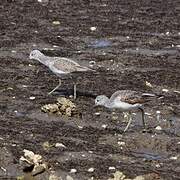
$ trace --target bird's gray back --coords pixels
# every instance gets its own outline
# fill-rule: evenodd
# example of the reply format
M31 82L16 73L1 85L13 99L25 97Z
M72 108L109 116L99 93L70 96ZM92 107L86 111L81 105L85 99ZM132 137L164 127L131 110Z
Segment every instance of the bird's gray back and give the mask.
M86 71L91 70L88 67L82 66L76 62L70 59L66 58L60 58L56 57L55 59L54 57L54 62L53 66L58 70L65 72L65 73L78 72Z

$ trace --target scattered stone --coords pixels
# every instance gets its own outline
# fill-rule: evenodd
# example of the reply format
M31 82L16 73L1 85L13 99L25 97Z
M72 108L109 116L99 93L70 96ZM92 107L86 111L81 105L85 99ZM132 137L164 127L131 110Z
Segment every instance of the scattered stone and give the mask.
M36 97L32 96L28 98L31 100L34 100L35 98Z
M160 168L161 167L160 164L156 164L155 166L156 168Z
M152 116L152 114L147 112L145 112L145 115L150 116Z
M27 88L29 86L25 85L22 85L23 88Z
M53 174L50 174L49 179L50 180L62 180L62 178L57 176Z
M52 24L55 25L60 25L60 22L58 21L53 21Z
M47 163L43 162L42 157L41 155L37 154L34 153L34 152L24 149L23 151L24 153L24 157L23 155L20 159L20 164L25 164L25 166L23 170L23 171L25 174L26 175L22 176L24 179L27 179L26 176L30 175L30 177L33 177L44 172L47 168Z
M168 92L170 90L166 89L162 89L163 92Z
M71 176L67 175L66 178L66 180L73 180L73 178Z
M71 168L70 173L76 173L78 171L76 169L72 169Z
M112 118L112 120L117 120L118 118L118 116L117 115L113 115Z
M121 141L118 141L118 145L123 146L125 146L125 142Z
M24 157L28 159L25 159L29 162L33 163L34 164L38 164L42 162L42 156L38 154L34 154L34 152L24 149L23 151L24 153ZM23 159L21 156L20 160Z
M56 143L55 146L57 148L62 147L63 148L67 148L64 144L60 143Z
M46 112L53 113L57 113L59 110L59 108L57 104L49 104L45 105L42 107L41 108L42 111L46 113Z
M92 67L97 63L94 61L89 61L89 66Z
M94 172L94 168L90 168L89 167L88 172Z
M103 124L101 127L105 129L106 129L108 125L107 124Z
M107 180L124 180L125 179L125 175L121 172L120 171L116 171L113 175L114 175L114 178L110 178Z
M76 106L72 101L64 97L59 97L61 98L57 98L57 103L53 104L48 104L41 107L41 110L46 113L61 115L68 116L66 117L71 117L75 115L79 115L78 110L77 112Z
M146 179L142 176L138 176L133 179L134 180L144 180Z
M99 112L95 112L96 117L97 116L100 116L101 113Z
M117 168L113 167L109 167L109 170L115 170Z
M51 148L55 145L51 145L47 140L46 142L44 142L42 146L43 146L43 149L47 151L51 149L49 148Z
M5 173L7 170L1 166L0 169L2 169Z
M153 87L151 83L147 81L145 82L146 86L153 88L151 87Z
M83 129L83 126L78 126L78 127L80 130Z
M94 31L98 28L94 27L90 27L91 32L92 31Z
M173 156L169 158L172 160L177 160L179 158L177 156Z
M157 126L155 129L159 131L163 130L162 129L162 127L161 126Z

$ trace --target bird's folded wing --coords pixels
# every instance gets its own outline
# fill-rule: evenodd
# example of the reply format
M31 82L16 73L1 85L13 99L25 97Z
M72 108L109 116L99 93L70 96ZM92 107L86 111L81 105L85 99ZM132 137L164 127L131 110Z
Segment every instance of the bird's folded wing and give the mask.
M135 91L127 90L120 90L122 91L118 91L116 92L112 95L110 100L112 101L114 101L112 100L125 102L131 104L142 103L146 102L146 98L143 98L141 94L141 93Z
M57 70L63 71L68 73L75 72L87 71L90 70L88 67L82 66L77 63L74 61L70 59L66 58L60 58L55 61L54 62L54 68L59 69Z

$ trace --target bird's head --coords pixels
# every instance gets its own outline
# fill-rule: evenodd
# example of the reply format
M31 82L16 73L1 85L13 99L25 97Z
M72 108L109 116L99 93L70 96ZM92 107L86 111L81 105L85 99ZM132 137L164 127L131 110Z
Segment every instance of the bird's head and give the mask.
M109 99L107 96L103 95L100 95L96 97L95 102L95 106L105 106Z
M34 59L38 60L39 58L42 54L39 50L35 50L31 51L31 52L29 56L30 59Z

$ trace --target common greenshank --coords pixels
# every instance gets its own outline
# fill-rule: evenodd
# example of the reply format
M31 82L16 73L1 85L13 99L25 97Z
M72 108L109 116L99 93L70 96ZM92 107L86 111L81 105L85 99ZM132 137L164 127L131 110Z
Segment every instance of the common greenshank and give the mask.
M29 56L30 59L34 59L37 60L46 66L55 74L59 77L61 78L68 75L66 74L69 74L78 72L95 71L87 67L83 66L82 66L76 62L68 58L62 57L52 57L46 56L38 50L32 50ZM61 79L59 79L59 84L51 91L48 93L50 94L52 93L61 86ZM74 84L74 99L76 99L76 84Z

